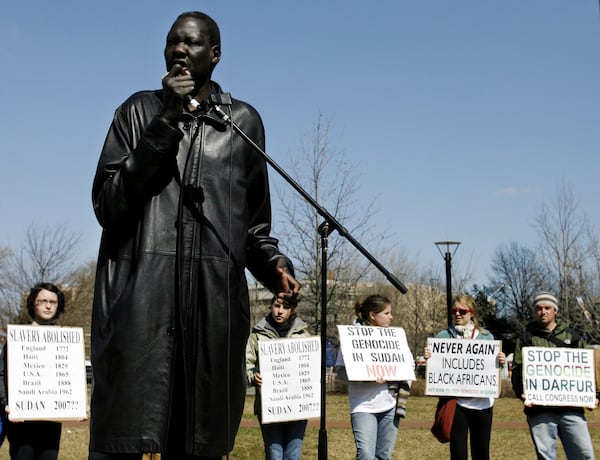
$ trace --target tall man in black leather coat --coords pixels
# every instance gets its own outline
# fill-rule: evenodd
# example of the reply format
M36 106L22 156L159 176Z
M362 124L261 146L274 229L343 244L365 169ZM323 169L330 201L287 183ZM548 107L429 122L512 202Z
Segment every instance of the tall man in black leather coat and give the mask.
M260 146L264 148L264 129L259 115L252 106L235 99L230 102L210 76L221 55L219 29L212 19L202 13L192 12L179 15L168 34L164 53L168 72L162 80L162 90L137 92L124 102L116 111L101 155L93 187L93 206L103 230L97 270L92 323L92 360L95 382L91 401L90 459L140 459L143 453L160 452L163 460L219 458L232 450L245 400L244 350L249 331L249 307L245 268L286 302L294 302L300 286L293 276L292 264L279 252L276 239L270 237L270 196L265 162L235 132L215 115L213 104L216 99L231 118Z

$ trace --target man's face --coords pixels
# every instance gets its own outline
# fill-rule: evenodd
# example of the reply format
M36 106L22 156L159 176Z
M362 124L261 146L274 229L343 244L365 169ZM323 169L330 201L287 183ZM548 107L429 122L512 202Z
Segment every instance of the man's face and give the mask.
M550 304L541 303L535 306L535 313L538 323L543 326L547 328L555 323L556 311L554 307Z
M195 18L184 17L176 21L168 33L164 53L167 70L170 70L175 64L179 64L182 68L181 74L190 73L194 81L201 83L209 79L213 68L220 61L220 50L219 46L211 46L210 40L203 21Z

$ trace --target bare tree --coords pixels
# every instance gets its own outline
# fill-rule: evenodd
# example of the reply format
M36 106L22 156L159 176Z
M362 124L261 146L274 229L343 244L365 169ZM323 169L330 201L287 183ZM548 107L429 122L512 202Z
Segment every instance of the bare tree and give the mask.
M590 285L590 293L597 297L600 295L600 239L598 234L594 228L590 225L588 232L588 238L590 242L590 253L591 257L589 287ZM595 303L600 302L600 298L595 299Z
M3 275L8 269L7 266L9 262L12 252L9 247L0 247L0 319L4 325L9 321L10 317L4 307L5 301L4 299L10 298L10 285Z
M516 322L520 330L524 330L526 324L534 318L531 306L532 299L536 292L546 289L547 270L545 266L539 263L535 251L514 241L496 249L492 258L490 284L504 287L497 295L499 309L498 314Z
M559 295L561 302L561 315L572 326L597 340L597 320L598 316L595 305L585 301L594 297L594 288L597 284L594 280L594 275L597 271L597 260L594 255L596 237L587 217L579 208L579 203L574 197L571 187L563 183L557 190L554 202L550 205L543 203L535 224L542 241L541 252L550 269L553 283L548 286Z
M431 276L431 272L423 272L414 283L410 283L408 293L403 296L397 298L398 311L397 320L406 333L408 343L414 355L422 355L428 337L435 337L447 324L446 301L445 291L442 286L435 282L436 278Z
M48 225L32 224L27 231L24 242L18 251L11 251L0 267L0 284L2 288L1 310L6 319L17 318L23 303L23 297L34 284L45 281L59 285L63 284L72 270L75 257L75 251L81 236L67 230L66 226L61 224L54 227Z
M89 356L90 335L91 323L91 315L94 292L94 286L96 267L96 261L88 261L75 268L75 270L66 276L63 288L67 298L67 303L63 317L61 321L64 326L71 326L82 327L84 330L86 349L86 356Z
M385 239L385 231L373 228L372 217L375 211L374 200L365 206L361 205L358 194L360 181L357 166L349 163L342 152L331 143L331 121L320 114L310 133L304 136L299 151L291 156L287 169L292 177L321 205L343 225L365 248L369 243L377 249ZM289 224L279 231L282 246L294 262L298 278L302 280L304 287L302 292L301 307L302 316L318 331L321 305L321 242L317 229L323 220L318 212L289 187L276 187L282 212ZM328 238L328 271L327 275L329 324L335 322L338 316L347 314L353 302L356 284L369 272L369 265L360 253L345 239L332 230ZM335 335L336 331L331 331L330 335Z

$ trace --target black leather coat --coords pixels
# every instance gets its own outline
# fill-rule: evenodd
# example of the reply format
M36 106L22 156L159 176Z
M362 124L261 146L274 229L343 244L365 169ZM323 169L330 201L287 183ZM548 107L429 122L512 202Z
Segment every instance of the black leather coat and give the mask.
M94 209L103 231L97 269L92 324L92 360L95 383L92 395L90 450L105 452L164 452L174 393L185 400L185 409L174 415L185 427L185 446L189 454L221 457L232 449L242 412L245 396L245 347L250 328L245 267L268 287L273 288L276 260L281 257L276 240L270 237L270 201L266 165L233 129L205 116L190 118L176 129L161 122L157 117L162 105L162 91L147 91L134 94L117 110L105 142L93 186ZM264 148L264 129L258 113L249 105L237 100L222 109L260 146ZM176 349L183 363L182 376L174 386ZM213 93L221 89L213 82Z

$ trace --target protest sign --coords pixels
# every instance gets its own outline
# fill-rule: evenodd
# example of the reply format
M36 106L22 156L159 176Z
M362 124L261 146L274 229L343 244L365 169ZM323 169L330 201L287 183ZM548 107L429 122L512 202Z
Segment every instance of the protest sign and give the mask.
M432 338L428 338L428 347L432 355L427 361L425 395L467 397L499 397L500 389L500 370L497 364L497 356L501 349L501 342L496 340L467 340Z
M524 347L522 351L523 361L523 379L526 402L538 405L590 407L595 406L596 394L594 363L594 350L590 349L531 347Z
M262 423L268 423L307 419L320 416L321 406L320 402L321 396L320 378L321 364L321 349L319 337L306 337L294 339L259 340L258 345L260 368L262 379L261 395L262 399Z
M87 387L85 371L83 328L30 325L7 325L7 359L9 420L79 420L87 418Z
M388 381L415 380L413 356L408 346L404 329L396 327L380 327L359 325L351 326L338 326L341 350L347 375L350 381L374 381L380 377Z

